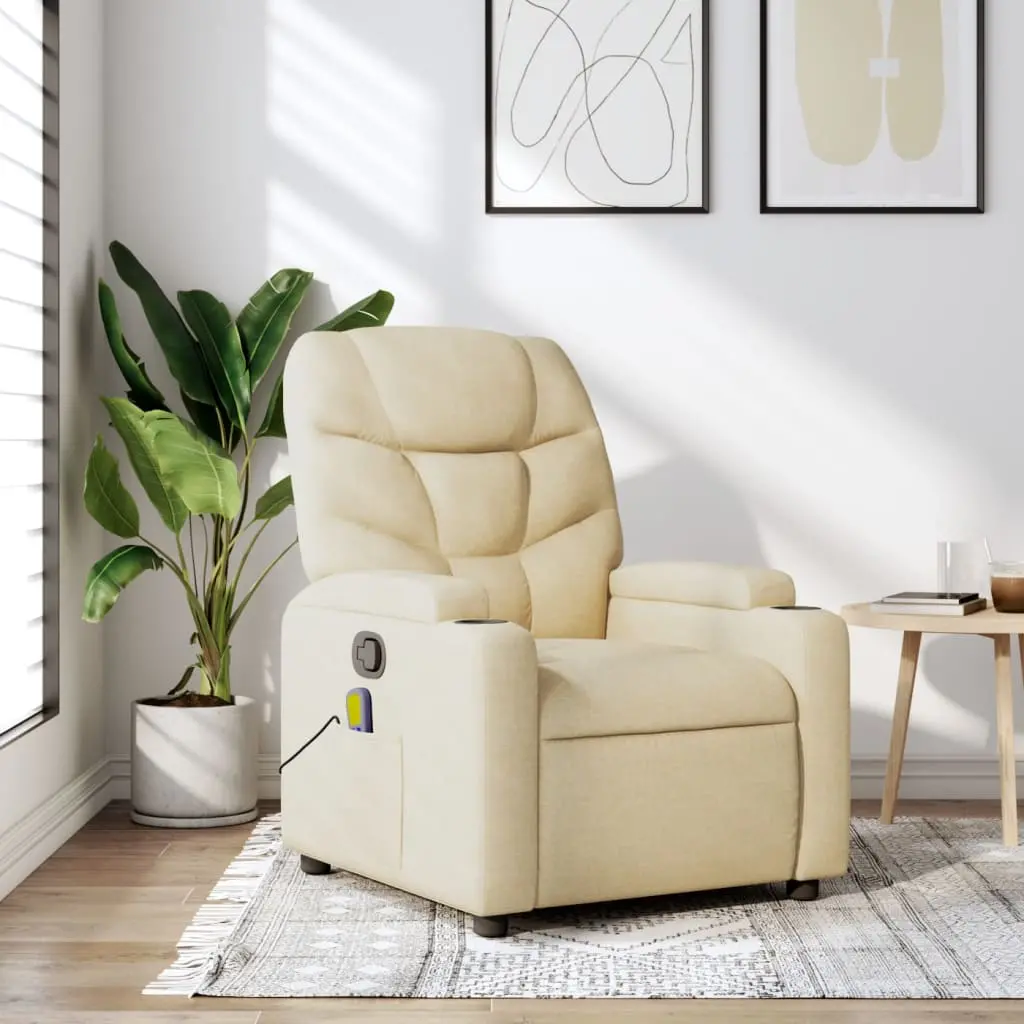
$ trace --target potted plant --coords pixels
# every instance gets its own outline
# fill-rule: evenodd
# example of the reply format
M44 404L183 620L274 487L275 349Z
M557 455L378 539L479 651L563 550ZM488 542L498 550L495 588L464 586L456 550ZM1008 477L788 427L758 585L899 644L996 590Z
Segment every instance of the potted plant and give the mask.
M118 276L136 295L178 388L184 413L173 410L125 339L113 291L102 279L98 286L101 315L110 349L128 387L126 397L102 398L111 425L120 437L136 477L171 537L160 542L142 533L138 504L121 479L118 461L98 435L87 466L83 499L89 512L107 531L127 541L94 564L86 580L83 619L97 623L109 612L124 589L144 571L168 568L180 585L192 619L194 660L166 695L134 701L132 716L132 817L141 823L177 827L199 827L250 821L257 813L257 724L254 699L232 693L230 661L233 634L255 591L297 540L276 555L243 593L240 589L242 573L267 524L293 503L290 476L271 485L250 507L253 452L262 438L285 438L282 373L274 379L265 413L253 431L252 402L281 348L313 275L300 269L282 269L260 287L235 319L209 291L178 291L176 307L133 253L116 240L109 248ZM385 323L395 301L390 292L376 291L315 329L336 331ZM198 689L187 689L198 669Z

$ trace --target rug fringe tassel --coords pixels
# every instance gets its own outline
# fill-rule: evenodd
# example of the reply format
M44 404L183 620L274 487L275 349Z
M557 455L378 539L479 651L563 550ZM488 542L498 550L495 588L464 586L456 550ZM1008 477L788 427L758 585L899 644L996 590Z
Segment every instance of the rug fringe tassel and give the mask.
M259 888L280 847L279 832L280 814L263 817L256 825L240 852L211 891L205 903L199 908L178 942L176 960L142 991L144 995L194 996L198 990L214 980L226 966L243 966L252 952L228 942L237 923Z

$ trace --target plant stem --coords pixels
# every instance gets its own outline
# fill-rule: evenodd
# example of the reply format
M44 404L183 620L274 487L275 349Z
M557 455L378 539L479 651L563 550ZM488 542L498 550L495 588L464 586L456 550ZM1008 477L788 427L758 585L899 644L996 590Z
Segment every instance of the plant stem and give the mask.
M234 612L228 625L227 636L230 636L242 613L258 588L271 571L285 556L290 550L298 544L298 539L291 542L265 569L249 589L245 597Z
M231 701L230 670L230 648L226 649L215 673L201 666L201 692L209 694L227 701Z
M251 457L253 449L246 434L243 433L242 438L245 448L245 454L241 470L243 481L243 490L241 503L231 541L236 540L241 532L249 497L251 473Z
M204 538L203 579L202 587L204 595L206 591L210 564L210 542L208 529L205 515L199 517L203 527Z
M197 630L200 635L201 645L205 653L207 648L216 649L216 642L208 619L195 593L189 583L186 575L170 555L164 551L157 545L140 534L140 539L147 544L162 558L164 562L181 583L184 588Z
M242 571L255 545L262 533L269 524L270 520L265 520L260 526L244 552L241 559L233 581L233 588L236 590L241 580Z
M225 432L225 426L224 419L219 408L215 408L215 412L217 417L222 447L227 452L230 438L230 426Z
M180 568L191 588L194 582L188 577L188 567L181 539L180 532L175 535L175 540L178 552Z
M218 532L215 536L217 543L217 548L220 552L212 572L213 579L225 573L231 553L238 540L238 535L226 537ZM231 523L227 520L221 520L218 529L230 535L232 531Z
M163 550L154 542L139 533L138 538L149 546L167 563L169 567L176 571L176 573L181 579L181 574L172 556Z
M189 537L189 541L191 556L193 575L194 586L198 591L199 583L199 577L196 560L195 549L195 542L193 530L193 517L191 514L188 519Z
M213 515L212 520L212 528L213 538L212 542L211 565L208 582L203 594L207 604L207 614L211 613L212 596L220 570L221 553L223 536L220 517Z

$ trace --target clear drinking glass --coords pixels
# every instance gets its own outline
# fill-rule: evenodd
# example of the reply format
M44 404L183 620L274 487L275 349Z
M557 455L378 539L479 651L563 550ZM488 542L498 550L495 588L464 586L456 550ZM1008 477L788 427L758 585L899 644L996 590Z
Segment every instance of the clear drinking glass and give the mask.
M982 541L938 541L937 549L936 590L941 593L957 593L974 592L984 595L987 591L989 580L988 564Z

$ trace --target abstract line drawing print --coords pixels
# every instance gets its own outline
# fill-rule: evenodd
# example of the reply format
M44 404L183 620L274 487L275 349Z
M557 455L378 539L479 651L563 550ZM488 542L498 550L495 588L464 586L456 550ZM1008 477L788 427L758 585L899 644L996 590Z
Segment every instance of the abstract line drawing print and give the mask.
M660 208L699 206L703 202L701 40L703 31L702 0L494 0L492 96L493 194L503 205L606 208L629 207Z
M945 113L942 0L797 0L796 20L797 83L808 141L816 157L829 164L851 166L867 160L881 139L884 109L892 153L906 161L921 161L933 153L938 143Z

